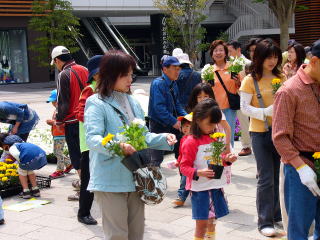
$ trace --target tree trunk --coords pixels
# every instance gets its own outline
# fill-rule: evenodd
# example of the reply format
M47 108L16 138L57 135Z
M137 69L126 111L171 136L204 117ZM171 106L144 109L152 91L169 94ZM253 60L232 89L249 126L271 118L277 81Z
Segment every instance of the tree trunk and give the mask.
M282 51L286 51L288 46L289 34L289 21L291 21L287 18L285 19L279 19L280 31L280 47Z

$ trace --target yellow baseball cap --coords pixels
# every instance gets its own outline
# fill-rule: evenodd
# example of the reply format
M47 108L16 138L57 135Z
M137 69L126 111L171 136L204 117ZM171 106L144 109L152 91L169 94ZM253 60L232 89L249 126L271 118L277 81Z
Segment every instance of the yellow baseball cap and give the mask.
M182 121L184 119L189 120L187 121L192 122L193 114L192 112L184 116L180 116L176 119L179 121Z

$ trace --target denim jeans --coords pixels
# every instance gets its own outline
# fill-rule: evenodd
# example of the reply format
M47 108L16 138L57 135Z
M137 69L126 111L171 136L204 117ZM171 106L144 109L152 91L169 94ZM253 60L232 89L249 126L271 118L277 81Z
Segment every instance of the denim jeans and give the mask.
M225 114L226 120L230 126L231 130L231 139L230 144L231 142L232 147L234 147L234 139L235 131L236 119L237 111L235 110L233 110L229 108L228 109L224 109L221 111Z
M185 189L186 183L186 176L185 176L180 173L181 178L180 179L180 188L178 190L177 195L178 193L178 198L182 200L182 201L186 201L187 198L189 194L189 190L187 190Z
M0 220L4 219L4 212L2 206L3 202L1 196L0 197Z
M175 135L178 141L174 146L175 159L176 158L177 160L179 153L179 148L181 136L181 132L178 130L170 126L164 126L155 121L151 119L149 121L149 128L150 132L155 133L171 133ZM154 166L160 166L163 161L165 151L161 150L156 150L152 149L150 150L151 154L151 165Z
M304 240L308 239L309 230L313 221L315 220L314 240L320 240L320 199L315 197L311 192L306 186L302 184L299 176L295 168L290 165L286 164L284 167L284 173L285 177L284 188L285 202L286 208L288 215L288 240Z
M258 215L258 229L260 230L266 227L273 227L275 222L281 221L281 214L279 198L279 177L280 161L280 157L275 148L272 141L271 134L271 130L267 132L250 132L252 142L252 146L256 161L257 165L258 178L256 203Z

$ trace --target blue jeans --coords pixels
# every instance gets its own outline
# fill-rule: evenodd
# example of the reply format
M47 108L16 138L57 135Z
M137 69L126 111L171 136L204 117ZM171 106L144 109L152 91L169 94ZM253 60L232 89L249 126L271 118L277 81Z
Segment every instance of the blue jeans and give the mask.
M178 198L182 200L183 201L185 201L187 198L189 194L189 190L187 190L185 189L186 183L186 176L185 176L181 174L179 175L181 175L180 182L180 189L179 187L177 194L178 192Z
M231 130L231 144L233 148L234 146L234 137L235 133L236 119L236 115L237 111L235 110L233 110L229 108L228 109L224 109L221 111L225 114L226 120L230 126Z
M284 190L285 204L288 216L288 240L307 240L310 227L313 221L315 220L314 240L320 239L320 201L318 198L314 197L310 190L306 186L302 184L299 176L295 168L290 165L286 164L284 167L285 182L284 183Z
M1 196L0 197L0 220L4 219L4 212L2 206L3 202Z
M281 221L281 214L279 198L279 179L280 161L280 157L275 148L272 141L271 134L271 130L267 132L250 132L252 142L252 146L257 165L258 178L257 189L256 205L258 214L258 229L260 230L266 227L273 227L275 222Z

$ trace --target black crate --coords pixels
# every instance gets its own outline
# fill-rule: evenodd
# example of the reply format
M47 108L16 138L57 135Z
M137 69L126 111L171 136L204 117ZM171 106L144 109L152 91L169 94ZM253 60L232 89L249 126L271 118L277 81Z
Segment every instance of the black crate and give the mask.
M51 179L48 177L40 176L36 176L36 181L39 188L40 189L46 188L50 188L51 184Z

